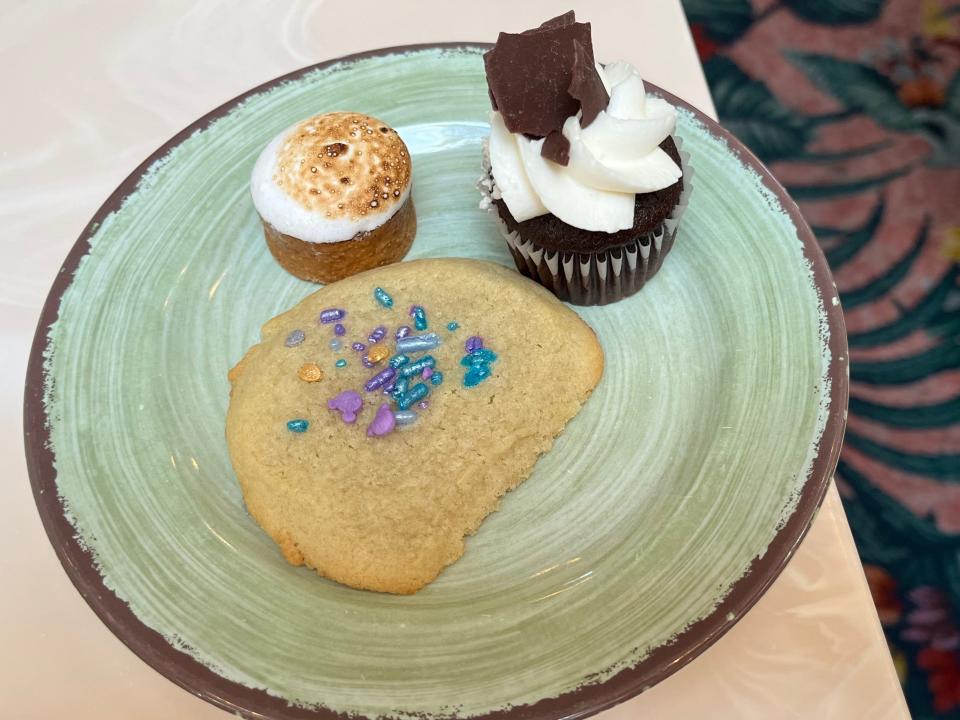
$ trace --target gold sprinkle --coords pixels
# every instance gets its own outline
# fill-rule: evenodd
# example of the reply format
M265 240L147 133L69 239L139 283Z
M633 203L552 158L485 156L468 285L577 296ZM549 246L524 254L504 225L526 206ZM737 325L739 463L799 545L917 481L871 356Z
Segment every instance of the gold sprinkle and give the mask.
M390 355L390 351L386 346L377 344L379 345L372 347L368 353L368 357L371 362L376 363L380 362Z
M324 378L324 372L319 366L314 363L305 363L298 369L297 374L300 379L306 382L311 383L319 381Z

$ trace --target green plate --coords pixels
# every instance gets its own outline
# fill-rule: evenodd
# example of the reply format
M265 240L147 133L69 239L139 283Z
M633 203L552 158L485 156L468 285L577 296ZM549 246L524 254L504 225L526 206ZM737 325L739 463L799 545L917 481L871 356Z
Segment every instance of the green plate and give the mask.
M705 116L681 103L678 130L695 171L692 196L675 245L659 274L636 297L605 307L577 309L597 332L606 352L607 371L595 394L532 474L468 542L464 557L416 596L398 597L351 590L289 565L245 511L222 434L228 398L227 371L257 339L261 324L316 289L284 272L269 256L248 191L249 172L261 148L282 128L319 110L352 109L382 117L400 131L414 157L418 236L408 257L467 256L513 265L492 217L478 209L477 178L489 104L479 46L433 46L382 51L315 66L265 85L216 110L179 134L134 172L101 208L66 260L40 320L29 369L25 415L27 453L35 496L49 536L73 582L110 629L158 671L202 698L248 717L304 718L342 716L575 718L635 695L686 663L737 621L779 573L811 521L837 460L847 394L845 337L835 287L810 233L782 189L744 148Z

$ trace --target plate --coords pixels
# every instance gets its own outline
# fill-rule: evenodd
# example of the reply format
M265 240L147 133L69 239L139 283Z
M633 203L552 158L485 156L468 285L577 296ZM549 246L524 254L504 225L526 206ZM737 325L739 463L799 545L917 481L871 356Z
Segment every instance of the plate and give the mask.
M781 571L811 522L837 460L847 401L846 342L836 289L811 233L781 187L743 146L702 114L663 92L680 107L678 129L695 171L692 198L672 252L657 277L635 297L603 308L577 308L604 344L608 368L595 394L530 476L468 542L464 557L419 594L403 598L348 589L290 565L246 513L222 436L229 389L225 373L256 340L261 324L315 289L285 273L269 256L248 192L248 175L259 151L280 129L318 110L353 109L382 117L399 130L414 157L418 236L408 257L469 256L511 265L510 256L476 190L488 105L480 47L446 45L384 50L317 65L268 83L224 105L185 129L136 169L99 210L63 264L40 319L29 366L25 407L26 449L35 498L51 542L77 589L109 628L147 663L197 696L246 717L583 717L643 691L703 651L742 616Z

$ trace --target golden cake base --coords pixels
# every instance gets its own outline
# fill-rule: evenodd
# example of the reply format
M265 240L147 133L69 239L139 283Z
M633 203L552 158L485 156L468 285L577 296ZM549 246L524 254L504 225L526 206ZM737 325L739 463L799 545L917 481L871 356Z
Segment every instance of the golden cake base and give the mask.
M416 233L416 213L411 196L396 213L383 225L369 232L363 232L345 241L330 243L311 243L282 233L263 220L264 235L270 252L283 268L300 279L321 283L330 283L366 270L396 262L403 258L411 246Z

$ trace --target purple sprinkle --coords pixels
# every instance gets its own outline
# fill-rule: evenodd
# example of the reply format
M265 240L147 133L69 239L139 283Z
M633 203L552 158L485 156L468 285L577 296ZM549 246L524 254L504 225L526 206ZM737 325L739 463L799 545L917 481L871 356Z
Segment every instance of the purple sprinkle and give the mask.
M381 341L386 335L387 331L386 327L381 325L376 328L372 331L368 337L368 343L377 343Z
M425 367L422 373L422 378L426 380L430 379L433 374L433 369L429 367Z
M425 400L418 403L418 407L421 409L425 410L429 407L429 403Z
M346 390L329 400L327 404L329 409L340 413L343 421L349 424L355 422L363 406L363 399L356 391L350 390Z
M336 308L329 308L321 312L318 319L321 324L327 324L336 322L343 319L346 314L344 310Z
M363 366L368 369L372 369L375 365L369 358L368 356L363 356L362 361L361 361Z
M478 336L470 336L465 342L465 349L467 353L472 353L483 348L484 346L483 339Z
M388 367L371 378L365 383L364 388L367 392L372 392L381 387L394 378L397 371L393 367Z
M368 437L381 436L385 435L393 431L395 427L395 419L389 404L382 404L378 409L374 419L367 428L367 433Z
M390 395L394 391L395 387L395 380L391 379L388 383L383 386L383 393L386 395Z
M366 345L362 343L358 342L354 342L351 346L354 351L358 352L362 352L366 349Z
M409 309L408 314L411 318L415 315L417 311L420 306L416 305L411 305Z
M404 325L399 327L396 332L395 336L396 340L402 339L410 335L412 329L408 326Z
M346 329L344 325L338 322L334 327L334 333L338 336L342 336L346 334Z
M299 329L295 329L289 334L285 340L286 347L291 348L299 345L305 341L305 333Z

